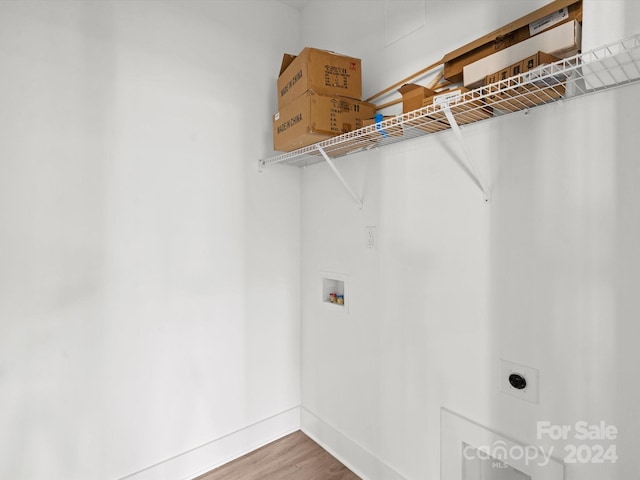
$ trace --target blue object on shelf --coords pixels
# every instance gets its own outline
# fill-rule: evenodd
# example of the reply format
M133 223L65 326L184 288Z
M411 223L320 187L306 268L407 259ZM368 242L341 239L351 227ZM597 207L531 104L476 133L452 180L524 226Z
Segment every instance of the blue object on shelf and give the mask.
M384 117L381 113L376 113L375 116L375 120L376 128L381 134L384 138L388 138L389 136L388 132L381 127L381 123L384 119Z

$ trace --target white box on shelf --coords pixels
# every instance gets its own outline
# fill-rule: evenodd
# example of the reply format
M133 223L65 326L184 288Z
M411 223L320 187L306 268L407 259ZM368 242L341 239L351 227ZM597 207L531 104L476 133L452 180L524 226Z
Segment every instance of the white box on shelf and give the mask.
M554 27L526 40L467 65L463 69L463 82L465 87L472 88L481 85L486 76L504 69L540 51L562 57L577 53L581 45L581 26L576 20Z

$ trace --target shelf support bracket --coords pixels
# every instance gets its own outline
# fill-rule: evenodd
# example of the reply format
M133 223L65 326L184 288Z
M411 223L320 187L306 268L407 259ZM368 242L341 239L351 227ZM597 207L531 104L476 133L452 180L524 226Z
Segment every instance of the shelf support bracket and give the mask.
M469 154L460 128L455 118L452 113L448 104L443 104L441 107L456 137L460 144L465 162L470 169L469 173L473 176L474 181L480 189L484 197L485 202L489 202L489 195L478 169L475 163Z
M331 168L337 177L343 185L351 197L352 197L359 209L363 209L363 203L354 192L348 184L331 159L320 145L315 146L317 149Z

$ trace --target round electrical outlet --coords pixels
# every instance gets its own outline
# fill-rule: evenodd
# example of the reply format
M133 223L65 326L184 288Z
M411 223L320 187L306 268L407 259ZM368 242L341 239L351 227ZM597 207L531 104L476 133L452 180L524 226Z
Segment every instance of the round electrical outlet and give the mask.
M516 389L521 390L525 388L527 384L526 379L521 375L517 373L512 373L509 377L509 382L512 387Z

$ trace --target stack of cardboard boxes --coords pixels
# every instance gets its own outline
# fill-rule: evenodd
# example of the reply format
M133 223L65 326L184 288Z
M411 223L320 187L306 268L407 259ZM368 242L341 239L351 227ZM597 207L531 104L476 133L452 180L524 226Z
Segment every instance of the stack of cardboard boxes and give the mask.
M556 0L444 56L442 60L444 80L434 90L415 84L404 84L399 90L402 96L404 118L376 116L376 106L362 101L362 73L359 59L307 47L297 56L285 54L278 79L278 111L273 118L274 150L288 152L370 125L377 125L376 129L357 136L346 136L344 140L331 146L331 154L337 155L372 146L383 138L405 136L408 129L416 128L431 133L450 128L446 107L461 125L492 117L495 109L502 111L514 111L548 102L564 95L567 79L561 72L555 73L552 64L562 58L569 57L580 51L581 45L582 0ZM484 85L491 85L489 96L484 89L482 95L465 94ZM431 105L428 113L407 114Z
M376 110L375 105L361 101L362 89L362 79L361 60L327 51L306 47L297 57L285 53L277 83L278 97L278 111L273 117L273 141L275 150L287 152L363 127L363 119L373 118Z

